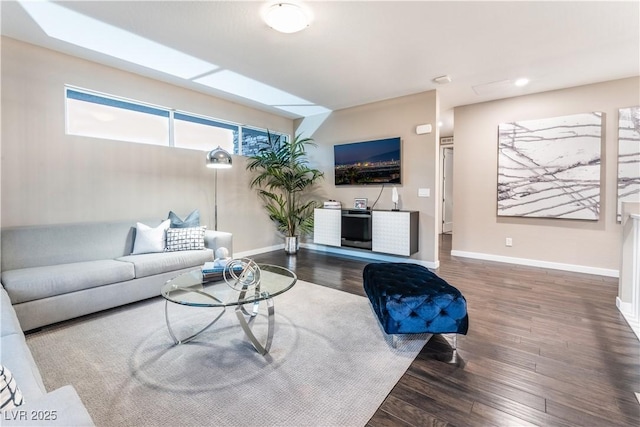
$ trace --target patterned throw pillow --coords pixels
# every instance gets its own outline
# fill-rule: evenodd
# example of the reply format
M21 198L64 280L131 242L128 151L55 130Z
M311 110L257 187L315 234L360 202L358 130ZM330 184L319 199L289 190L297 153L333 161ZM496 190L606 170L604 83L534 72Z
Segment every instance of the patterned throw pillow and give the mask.
M11 372L7 368L0 364L0 412L13 409L23 404L24 400L22 394L15 381Z
M201 227L178 228L170 228L167 230L166 251L202 250L205 248L204 243L204 238L206 226L199 226Z
M171 222L170 227L173 228L185 228L196 227L200 226L200 214L198 209L196 209L188 215L184 220L172 211L169 212L168 218Z

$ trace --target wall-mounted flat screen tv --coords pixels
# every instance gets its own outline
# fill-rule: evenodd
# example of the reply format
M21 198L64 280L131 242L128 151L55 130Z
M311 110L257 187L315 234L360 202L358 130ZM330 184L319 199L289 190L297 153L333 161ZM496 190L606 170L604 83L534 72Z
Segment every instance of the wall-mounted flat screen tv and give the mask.
M401 184L401 137L394 137L385 139L334 145L334 169L336 185L378 185L391 183L396 184Z

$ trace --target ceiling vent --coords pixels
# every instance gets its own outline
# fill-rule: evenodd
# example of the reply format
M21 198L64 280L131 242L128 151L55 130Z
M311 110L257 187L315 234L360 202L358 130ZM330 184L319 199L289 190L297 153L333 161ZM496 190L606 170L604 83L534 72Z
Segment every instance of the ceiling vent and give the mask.
M442 75L444 76L437 77L433 79L433 83L434 82L438 84L446 84L451 82L452 81L450 76L446 75Z

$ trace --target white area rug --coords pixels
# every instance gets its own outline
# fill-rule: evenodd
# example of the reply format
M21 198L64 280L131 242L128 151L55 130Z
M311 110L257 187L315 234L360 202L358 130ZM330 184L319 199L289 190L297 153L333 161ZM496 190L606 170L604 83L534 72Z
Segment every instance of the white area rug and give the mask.
M426 342L425 336L403 339L395 350L380 327L366 298L300 281L291 290L275 298L276 326L271 352L265 357L258 354L245 337L232 308L210 329L188 344L173 345L165 324L163 298L158 298L74 321L29 335L27 340L49 391L67 384L74 385L97 426L180 426L185 425L246 426L362 426L366 424ZM186 336L195 325L205 325L218 312L211 309L185 307L170 303L169 307L177 335ZM266 334L266 317L264 303L254 328L259 338Z

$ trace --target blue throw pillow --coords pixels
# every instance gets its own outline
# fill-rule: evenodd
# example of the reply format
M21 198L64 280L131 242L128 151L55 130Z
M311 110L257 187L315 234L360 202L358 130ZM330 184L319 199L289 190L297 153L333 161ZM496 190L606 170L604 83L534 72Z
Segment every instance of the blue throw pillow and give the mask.
M189 228L196 227L200 226L200 216L199 211L200 210L196 209L188 215L184 220L172 211L169 212L168 218L170 221L170 228Z

